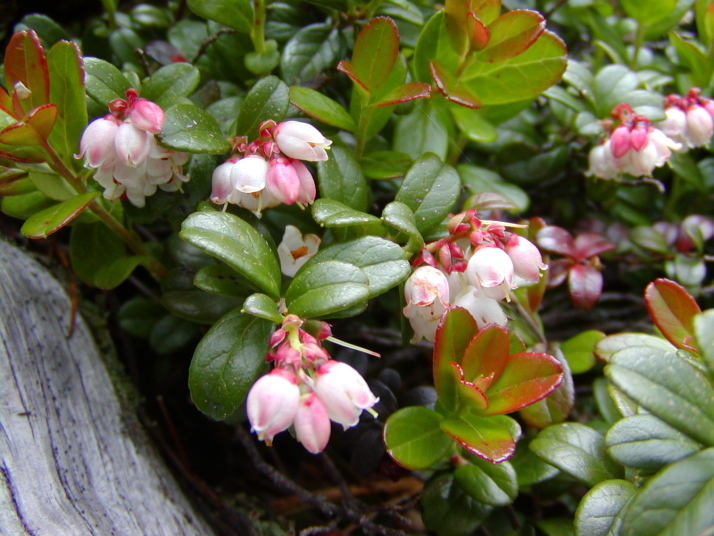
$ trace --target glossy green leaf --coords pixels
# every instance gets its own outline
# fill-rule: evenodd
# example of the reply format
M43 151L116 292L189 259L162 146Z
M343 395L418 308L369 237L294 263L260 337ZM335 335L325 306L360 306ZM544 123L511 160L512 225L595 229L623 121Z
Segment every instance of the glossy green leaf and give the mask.
M548 480L560 474L559 470L544 461L528 448L531 439L527 436L520 440L515 454L509 461L516 471L518 484L520 488L522 488Z
M477 57L478 61L493 62L500 62L514 57L526 51L535 42L545 29L545 20L538 12L527 10L515 10L504 13L488 26L489 38L487 46L478 52Z
M383 434L388 453L401 465L409 469L416 470L426 469L438 462L447 455L453 442L451 438L441 430L440 425L442 416L435 411L421 406L412 406L401 409L389 416L385 425Z
M404 249L410 254L416 253L422 249L424 242L422 235L417 229L414 214L410 208L404 203L397 201L393 201L384 208L381 221L407 236L407 243Z
M36 108L32 109L24 119L0 131L0 143L15 146L42 146L47 140L56 121L58 110L56 105L52 104L46 104Z
M592 89L598 117L607 117L615 106L623 101L630 92L637 88L639 81L636 74L623 65L608 65L599 71L594 79Z
M37 189L52 199L59 201L65 201L72 198L77 195L77 192L66 179L48 169L44 170L34 169L29 172L29 177Z
M56 122L49 136L49 143L70 169L76 161L72 156L79 153L79 142L88 119L85 98L84 80L85 76L80 49L73 43L66 41L61 41L52 47L47 55L47 59L50 81L50 102L56 105L58 110Z
M12 89L18 81L31 91L27 97L20 100L20 104L25 113L32 109L50 102L50 83L46 57L36 32L30 30L14 33L10 39L5 51L4 70L4 79L5 87Z
M651 22L644 28L643 35L644 39L648 40L659 39L666 35L668 31L673 30L686 14L693 6L696 0L676 0L674 9L668 12L666 11L661 12L659 17Z
M427 84L418 82L409 82L386 92L382 92L369 101L369 106L373 108L391 106L408 102L418 99L429 98L431 91L431 86Z
M320 197L335 200L357 211L366 211L368 204L368 190L367 183L352 152L341 145L332 145L328 160L317 163L317 179Z
M470 463L458 466L454 471L454 477L461 489L478 502L492 506L504 506L512 503L518 494L518 486L515 469L508 461L495 464L477 457L470 459Z
M617 351L631 347L640 346L658 349L665 351L673 352L677 350L672 344L660 337L643 333L621 333L610 335L597 342L594 349L595 355L600 359L608 363L611 358Z
M425 153L433 153L445 161L449 148L449 117L446 110L435 106L427 100L423 100L416 103L413 111L399 119L396 127L393 146L394 150L407 154L414 159L418 159Z
M451 362L460 363L469 344L479 330L472 315L464 309L459 307L453 307L442 317L436 332L433 356L433 370L434 384L439 396L439 402L449 411L456 409L459 403L457 385L452 374Z
M316 80L326 69L332 69L340 58L344 56L346 42L343 32L335 28L330 24L319 23L309 25L297 31L285 45L280 62L283 79L287 84L299 84Z
M355 210L337 201L330 199L317 199L312 207L312 214L316 222L322 226L329 228L336 228L357 226L366 233L371 234L381 234L382 227L381 222L378 218L367 213Z
M422 233L428 232L442 221L449 213L458 199L460 192L460 181L457 173L451 166L444 164L436 155L427 153L417 160L407 174L394 200L404 203L414 212L417 229Z
M162 130L158 137L161 144L175 150L196 153L221 154L230 151L230 144L222 134L219 126L213 118L208 113L192 104L178 104L166 110Z
M275 323L280 324L283 318L278 311L278 305L273 299L266 295L261 293L256 293L248 297L243 304L242 312L248 314L271 321Z
M594 486L602 481L622 477L622 469L607 455L604 437L591 428L579 423L561 423L542 430L530 445L530 449L543 460L580 481L590 486Z
M669 466L648 481L631 502L624 517L621 533L633 536L647 536L654 534L661 536L705 535L714 524L714 458L714 449L709 448Z
M154 72L151 76L142 86L140 96L158 104L162 109L166 110L179 102L182 97L189 97L197 87L200 81L200 71L189 63L180 62L167 65Z
M70 258L73 270L81 281L91 286L96 286L95 279L102 269L125 257L125 246L119 237L102 223L78 224L71 228L70 241Z
M490 192L498 193L518 211L521 212L527 210L530 204L530 200L527 193L518 186L504 180L501 176L489 169L469 164L459 164L456 169L465 187L476 196L483 193ZM471 201L477 202L479 198L475 198Z
M125 281L131 274L137 266L146 261L146 257L134 256L125 256L115 260L110 264L104 265L97 271L94 277L94 285L99 288L107 290L115 288Z
M404 176L413 163L413 159L409 155L395 151L378 151L364 156L359 159L360 166L365 177L369 179L390 179Z
M386 17L375 17L360 32L354 46L351 64L358 80L367 88L370 93L375 94L385 87L396 61L399 50L399 37L397 28L394 22Z
M629 502L638 491L635 485L625 480L611 479L600 483L594 487L583 497L575 514L575 536L617 536L621 526L623 515Z
M196 274L193 281L195 286L209 293L239 298L245 298L252 286L250 282L245 279L232 268L222 264L216 265L206 266L200 269Z
M516 443L521 433L520 425L513 419L503 415L487 417L480 417L467 412L456 417L449 417L441 422L441 429L451 436L465 449L472 454L494 463L499 463L511 457L515 451Z
M645 302L653 322L666 338L678 348L685 348L690 345L693 334L693 318L702 311L692 296L680 285L671 280L663 279L658 279L648 285L645 291Z
M20 22L15 27L15 31L32 30L37 34L43 45L47 48L52 46L58 41L63 39L68 41L69 37L63 28L50 18L44 15L36 14L24 15Z
M441 536L470 536L477 528L486 518L493 508L473 499L460 487L451 473L443 473L436 475L426 483L421 500L423 511L422 517L426 526Z
M323 317L335 313L349 309L367 300L369 296L369 279L361 269L351 264L334 260L327 260L303 266L298 272L285 293L285 298L288 312L303 318Z
M234 414L242 404L249 389L264 368L269 339L274 324L266 320L234 310L222 317L206 334L196 348L189 371L189 386L192 400L199 410L217 420L222 420Z
M701 354L702 358L706 364L711 374L714 375L714 310L710 309L703 312L695 317L693 322L696 344Z
M188 0L187 4L190 10L197 15L206 19L212 20L240 32L247 33L251 33L253 28L253 10L250 0Z
M601 340L605 338L605 334L596 330L589 330L578 334L563 342L560 347L568 362L573 374L578 374L586 372L592 368L595 364L595 358L594 351L595 347Z
M554 34L545 30L534 44L521 54L505 61L491 63L476 61L466 68L462 78L463 85L485 105L503 104L522 100L536 96L560 80L566 68L566 49L564 43Z
M51 199L41 192L37 191L31 191L31 192L19 195L15 195L11 197L6 197L2 199L2 212L8 215L20 219L26 219L38 212L54 205L55 201Z
M82 194L37 213L27 220L21 228L21 233L29 238L44 238L57 231L69 223L83 211L99 196L99 192L91 192Z
M183 223L180 237L210 255L220 259L274 299L279 299L281 275L280 268L276 255L262 236L250 225L243 220L227 212L198 212L189 216Z
M462 106L452 106L451 112L458 128L470 141L491 143L496 140L498 133L496 127L483 117L479 111Z
M613 459L626 466L641 469L657 470L665 465L675 462L700 450L700 445L675 429L669 426L653 415L633 415L617 422L611 427L606 436L606 443L608 447L608 452Z
M656 0L652 1L642 0L621 0L622 7L627 15L635 19L642 25L647 26L673 11L677 3L677 0Z
M84 67L86 74L85 82L87 95L91 98L104 110L108 112L107 103L118 98L126 99L126 90L131 89L131 84L121 72L113 65L101 59L90 57L84 57Z
M195 324L188 321L169 314L166 314L153 325L149 338L149 345L154 352L159 355L170 355L184 348L190 343L200 336L199 327Z
M324 123L344 130L353 131L355 127L353 119L342 106L328 97L312 89L298 86L292 86L289 91L289 95L291 104L310 116Z
M254 51L246 53L244 60L245 66L252 74L261 75L268 73L277 67L280 62L280 54L278 51L278 46L276 40L267 40L265 43L265 50L261 52Z
M250 141L258 137L258 130L261 123L270 119L277 123L283 120L288 110L289 104L289 91L287 85L275 76L268 76L258 81L245 98L242 104L237 120L237 136L247 136Z
M605 369L606 376L628 396L668 424L694 439L707 445L714 445L714 390L706 377L697 369L675 354L656 349L642 348L631 348L622 350L614 355Z

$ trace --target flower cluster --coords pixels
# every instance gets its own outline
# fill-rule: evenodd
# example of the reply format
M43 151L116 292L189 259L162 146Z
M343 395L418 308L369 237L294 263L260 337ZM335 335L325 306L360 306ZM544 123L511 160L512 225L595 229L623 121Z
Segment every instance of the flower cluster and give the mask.
M709 144L714 128L714 101L701 96L699 88L692 88L685 97L675 94L668 95L665 102L665 111L666 119L656 124L667 136L682 145L681 151L685 151L689 148L704 146Z
M103 194L106 199L113 200L126 196L136 207L144 207L146 197L154 194L158 188L167 191L175 191L189 178L182 174L181 166L189 159L186 154L162 147L157 142L155 137L161 130L164 119L163 110L153 102L139 97L135 88L126 91L127 99L115 99L108 104L111 113L90 123L83 133L80 143L80 153L77 158L86 157L85 166L97 170L93 178L104 188Z
M234 155L213 171L211 201L217 204L232 203L260 214L261 210L282 203L307 205L314 201L316 194L315 182L310 172L301 161L323 161L329 158L326 151L331 144L318 130L309 124L296 121L288 121L276 124L272 121L266 121L260 126L258 139L248 143L245 137L234 139Z
M636 177L650 177L654 169L663 165L670 157L672 151L680 150L682 146L668 136L661 130L654 127L646 117L636 114L628 104L620 104L613 110L612 115L620 124L613 129L613 125L609 122L605 125L609 132L609 136L592 149L589 155L589 171L585 174L604 179L615 179L626 173Z
M321 331L317 339L301 328L303 321L294 315L287 315L284 320L281 328L275 331L270 340L270 350L266 359L274 362L275 368L268 374L257 380L247 395L246 410L253 431L257 433L259 439L271 444L275 435L293 426L297 438L310 453L318 453L324 450L329 440L331 428L330 420L342 425L345 429L356 425L363 410L369 411L378 401L360 374L347 364L333 360L319 342L330 335L329 326L323 322Z
M412 343L424 338L433 342L441 315L452 306L462 307L472 315L480 328L490 323L505 325L508 320L498 301L510 298L511 291L521 285L538 282L542 271L547 268L537 247L528 240L506 229L507 224L478 219L474 210L453 216L448 225L449 236L426 246L415 262L417 267L405 284L406 306L402 312L409 319L415 333Z

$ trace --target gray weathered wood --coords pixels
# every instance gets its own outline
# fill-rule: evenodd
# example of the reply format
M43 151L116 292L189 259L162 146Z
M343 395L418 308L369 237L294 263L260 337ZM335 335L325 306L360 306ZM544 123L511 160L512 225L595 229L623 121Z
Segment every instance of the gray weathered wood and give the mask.
M0 240L0 534L12 536L30 535L63 536L150 536L209 535L214 533L194 510L140 428L135 416L122 407L105 365L85 323L79 317L71 338L67 338L70 319L70 303L61 286L36 261Z

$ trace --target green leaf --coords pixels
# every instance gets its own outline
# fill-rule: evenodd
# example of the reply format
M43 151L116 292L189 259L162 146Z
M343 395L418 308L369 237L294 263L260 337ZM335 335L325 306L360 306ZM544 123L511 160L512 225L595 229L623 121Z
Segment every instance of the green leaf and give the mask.
M357 211L366 211L368 204L368 190L367 183L352 152L340 145L333 145L329 159L325 161L317 162L317 175L320 197L335 200Z
M361 84L365 86L372 95L383 89L388 89L387 82L396 62L399 51L399 37L397 28L394 22L386 17L374 17L360 32L354 46L351 65L354 73Z
M56 105L52 104L46 104L36 108L32 109L23 120L7 127L0 132L0 143L18 147L27 146L42 146L47 140L56 121L58 110Z
M258 81L245 98L238 115L236 131L238 136L246 136L250 140L257 138L259 134L258 130L261 123L270 119L277 123L283 120L288 110L289 104L289 93L288 86L275 76L268 76Z
M498 132L495 126L483 117L480 111L461 106L451 106L451 113L458 128L470 141L490 143L497 139Z
M476 61L466 68L461 83L485 105L503 104L522 100L536 96L560 80L566 68L566 49L564 43L554 34L545 30L534 44L523 53L508 60L492 63Z
M524 190L517 186L504 180L501 176L489 169L469 164L459 164L456 169L465 187L472 193L476 195L488 192L494 192L499 194L512 204L518 212L522 212L528 209L530 202L528 195Z
M451 473L443 473L435 476L427 482L422 495L421 501L423 509L423 521L428 528L434 531L440 536L467 536L473 534L474 530L482 523L491 511L492 507L480 503L469 496L457 483Z
M487 62L501 62L520 55L533 45L545 29L545 20L538 12L527 10L514 10L501 15L492 23L488 27L489 38L487 46L477 53L477 60Z
M136 337L143 338L148 338L155 324L166 314L166 310L161 304L142 296L137 296L122 304L118 312L118 319L121 329Z
M621 533L633 536L647 536L654 534L661 536L705 535L714 524L714 458L714 449L711 448L693 455L666 468L648 481L632 500L624 516Z
M189 370L189 386L192 400L199 410L217 420L223 420L235 413L243 402L250 387L264 369L270 335L274 326L272 322L234 310L222 317L206 334L197 346Z
M362 270L351 264L334 260L328 260L320 262L307 264L299 270L285 293L285 298L289 313L294 314L302 318L322 317L348 309L367 300L369 296L369 280Z
M233 269L225 265L220 264L216 265L206 266L200 269L196 274L193 281L195 286L209 293L239 298L245 298L249 288L253 286Z
M447 157L449 146L449 116L445 110L426 100L422 100L417 103L412 111L398 120L395 132L393 148L397 151L404 153L415 159L428 152L433 153L443 160Z
M617 422L611 427L606 436L606 443L608 447L608 452L613 459L626 466L641 469L657 470L665 465L675 462L700 450L700 445L675 429L669 426L653 415L633 415Z
M83 130L87 124L87 112L85 98L84 80L85 76L81 54L76 44L65 41L61 41L54 45L47 55L47 59L50 81L50 102L56 105L58 110L56 122L49 136L49 143L68 167L72 168L76 161L72 155L79 153L79 143Z
M253 29L253 10L250 0L188 0L187 5L195 14L206 19L211 20L240 32L250 34Z
M516 442L522 433L519 424L513 419L504 415L481 417L465 412L457 417L449 417L441 422L441 429L454 438L467 451L492 463L499 463L511 457L515 451Z
M602 481L622 477L622 469L608 455L606 451L604 437L590 427L577 423L561 423L542 430L530 445L530 449L543 460L591 487Z
M355 127L353 119L343 107L333 100L318 92L312 89L298 86L292 86L289 91L289 96L291 104L299 109L307 115L332 126L352 132Z
M612 357L610 363L605 369L606 376L627 395L663 421L694 439L707 445L714 445L714 389L703 374L676 354L660 350L640 347L621 350Z
M595 360L594 350L596 345L605 338L605 334L596 330L589 330L578 334L563 342L560 347L568 362L573 374L579 374L589 371L595 364Z
M70 258L73 270L82 282L92 286L96 286L95 279L102 269L125 257L125 246L119 237L102 223L97 222L93 224L78 224L72 227L70 237Z
M246 68L252 73L258 75L267 74L279 65L280 61L280 54L278 51L278 46L276 40L267 40L265 43L265 50L262 52L253 51L246 54L244 60Z
M516 452L509 462L514 468L517 474L518 486L522 488L548 480L560 474L559 470L543 461L533 452L528 447L531 440L527 435L519 441Z
M180 237L201 250L223 261L271 297L277 300L280 296L281 273L279 263L275 253L258 231L242 219L227 212L199 212L191 215L184 221Z
M439 396L439 403L451 412L457 408L459 401L457 385L452 373L451 362L460 364L464 354L471 341L478 331L476 322L471 314L463 308L453 307L442 317L436 331L433 356L433 374L435 388Z
M422 235L417 229L414 214L406 204L398 201L394 201L385 206L382 215L382 221L408 237L405 249L408 255L416 253L422 249L424 242Z
M168 109L179 102L182 97L189 97L198 86L200 81L200 71L189 63L179 62L167 65L156 71L142 86L140 96L156 103L164 110Z
M641 24L646 27L666 15L673 11L677 3L677 0L655 0L651 1L643 0L621 0L622 7L628 16L634 18Z
M360 269L367 278L367 284L369 288L369 298L373 298L385 292L405 280L411 274L411 267L408 262L404 251L395 243L383 238L375 236L365 236L350 241L332 244L322 249L306 263L305 267L328 261L339 261L343 263L348 263Z
M54 201L41 192L37 191L33 191L28 193L19 195L15 195L11 197L6 197L2 199L2 212L8 215L20 219L27 219L36 213L57 204Z
M77 192L66 179L48 169L44 170L33 169L29 173L29 178L36 188L50 198L57 201L65 201L76 196Z
M84 67L86 75L85 82L87 95L91 98L105 110L108 111L107 104L111 101L118 98L126 99L126 90L131 89L131 84L121 72L113 65L101 59L90 57L84 57Z
M680 285L671 280L663 279L658 279L648 285L645 291L645 302L653 322L666 338L670 342L678 348L687 348L691 343L693 332L693 318L702 311L692 296Z
M101 266L94 276L94 285L101 289L107 290L115 288L127 279L138 265L145 261L146 257L134 256L124 256L113 261L112 263Z
M709 309L694 317L693 325L697 347L701 353L702 359L706 364L711 374L714 375L714 309Z
M25 222L21 229L22 234L30 238L45 238L65 226L83 211L99 196L99 192L89 192L78 196L48 208L35 214Z
M271 321L278 324L282 323L283 318L278 311L278 306L274 300L265 294L257 293L248 297L243 304L242 312L248 314Z
M191 104L178 104L166 110L164 123L161 132L158 137L162 145L175 150L196 153L222 154L230 151L230 144L222 134L219 126L213 117L203 110Z
M345 37L342 31L335 28L330 24L318 23L302 28L290 38L283 50L280 62L283 79L287 84L298 84L310 82L316 79L327 69L332 69L340 58L344 56L346 45Z
M670 352L676 351L675 347L667 341L659 337L653 335L642 333L622 333L608 336L596 343L594 351L596 356L607 363L615 353L620 350L632 347L640 346L652 348Z
M369 179L388 179L397 178L405 175L408 170L413 164L413 160L409 155L395 151L377 151L364 156L359 159L359 164L365 177Z
M423 234L427 232L443 221L453 208L460 194L460 182L458 174L451 166L442 163L436 155L427 153L416 161L405 177L396 196L395 200L404 203L414 212L417 229Z
M480 458L475 457L470 460L470 463L459 466L454 470L454 477L459 486L470 496L478 502L492 506L503 506L511 504L518 494L518 486L515 469L508 461L494 464Z
M164 316L153 325L149 338L149 344L152 350L159 355L170 355L184 348L196 338L200 335L199 330L197 325L169 314Z
M360 230L368 234L381 234L382 227L381 222L378 218L367 213L355 210L337 201L330 199L319 199L312 205L312 214L316 222L322 226L329 228L338 228L355 226L359 226Z
M435 411L419 406L412 406L401 409L390 416L385 424L384 433L384 440L389 454L401 465L409 469L416 470L426 469L435 464L447 455L453 442L450 437L443 432L439 426L442 419L441 415Z
M608 117L615 106L623 102L628 94L637 88L639 81L636 74L623 65L608 65L598 72L594 80L594 84L592 89L596 107L597 117L601 118Z
M669 35L670 42L676 50L680 65L691 71L692 81L695 85L706 87L710 82L712 75L712 66L705 53L694 43L685 40L672 31Z
M638 491L635 485L625 480L614 479L601 482L589 491L582 499L575 514L575 536L617 536L620 532L623 515L629 502Z
M49 17L37 14L25 15L20 22L15 27L14 31L30 30L34 30L42 42L45 48L51 47L58 41L63 39L67 40L69 37L62 27Z
M531 426L541 429L555 423L564 422L572 410L575 403L575 389L572 376L568 362L562 352L556 350L553 355L560 363L562 367L562 381L555 389L543 399L520 410L520 414L524 421Z

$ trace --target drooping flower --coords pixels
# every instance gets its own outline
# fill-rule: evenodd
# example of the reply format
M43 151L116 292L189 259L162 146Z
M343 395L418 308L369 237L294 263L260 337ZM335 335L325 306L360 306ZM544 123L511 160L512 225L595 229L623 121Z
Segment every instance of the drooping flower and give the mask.
M274 134L275 140L281 152L291 158L307 161L322 161L327 160L328 156L326 151L332 142L328 140L314 127L306 123L295 121L286 121L278 124L275 128Z
M317 253L321 240L317 235L311 234L303 235L297 227L291 225L287 225L282 240L277 249L279 259L282 273L289 277L293 277L302 266L313 256Z
M449 304L449 284L445 274L436 268L428 266L421 266L414 271L405 284L405 299L407 304L403 311L404 316L409 319L414 333L413 342L417 342L424 338L429 341L433 342L438 324L442 314L446 311Z
M317 370L315 381L314 390L324 405L330 419L339 424L345 429L356 425L363 410L370 409L380 400L374 396L363 377L353 368L345 363L329 360L321 365Z
M326 447L330 437L331 428L330 421L324 405L318 396L313 392L302 397L294 420L295 431L297 439L305 448L309 452L315 454L322 452Z
M246 410L253 431L257 433L259 439L271 443L276 434L285 430L292 424L297 413L300 399L300 391L297 377L294 373L283 368L276 368L266 375L258 379L249 391L246 401Z
M709 143L714 132L714 101L701 96L699 88L692 88L685 97L675 94L668 95L665 102L665 120L655 124L669 137L682 145L678 151L685 151L689 148L703 147Z
M494 246L484 245L475 250L468 263L465 273L470 284L483 292L487 296L494 299L501 299L507 296L510 289L516 288L513 282L514 267L510 257L504 250Z

